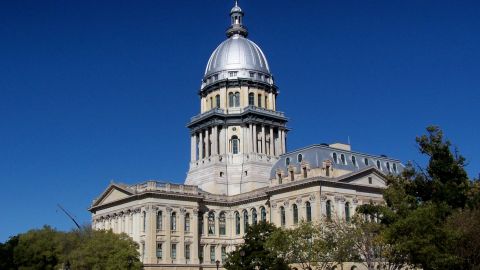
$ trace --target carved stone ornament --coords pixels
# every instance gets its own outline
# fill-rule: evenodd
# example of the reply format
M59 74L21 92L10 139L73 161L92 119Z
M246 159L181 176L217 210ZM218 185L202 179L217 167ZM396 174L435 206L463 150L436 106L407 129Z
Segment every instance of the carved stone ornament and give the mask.
M198 216L199 210L198 208L194 208L192 211L193 215Z
M277 206L277 204L275 202L271 204L271 208L276 208Z
M297 205L298 204L301 204L302 202L302 200L299 196L296 200Z
M311 194L309 197L310 201L315 201L315 197L316 198L314 194Z
M320 199L321 197L321 201L325 201L329 198L325 195L321 195Z
M287 201L286 201L283 203L285 207L288 207L289 206L289 202Z
M166 207L166 211L169 213L173 211L173 208L169 207Z
M335 201L340 202L345 202L346 200L344 196L335 196Z
M186 213L186 209L185 208L181 208L180 211L181 214L185 214Z

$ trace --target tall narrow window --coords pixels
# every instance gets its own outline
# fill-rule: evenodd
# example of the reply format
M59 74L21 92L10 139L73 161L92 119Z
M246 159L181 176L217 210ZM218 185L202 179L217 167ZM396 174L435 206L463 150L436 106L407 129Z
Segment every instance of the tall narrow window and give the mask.
M212 245L210 247L210 263L214 264L216 260L215 257L215 247L216 246Z
M222 262L225 262L227 254L226 247L227 246L222 246L221 249L221 258Z
M177 251L177 246L176 244L172 244L171 247L171 257L172 259L176 259Z
M199 252L199 259L200 263L203 263L204 261L204 251L205 247L204 245L200 245Z
M258 103L258 107L262 107L262 95L260 94L258 94L258 99L257 97Z
M386 162L386 167L388 172L391 172L390 167L390 163L388 162Z
M216 95L215 98L215 104L216 108L220 108L220 95Z
M199 229L200 234L202 234L203 236L204 232L204 222L203 213L199 213L198 217Z
M341 161L343 165L346 165L346 159L344 154L341 154L340 159L341 157Z
M281 226L285 226L286 222L285 212L285 208L282 206L281 205L280 210Z
M235 135L231 137L232 153L234 154L238 154L239 152L239 140L237 136Z
M210 97L210 108L213 109L214 108L213 97Z
M234 97L235 103L235 107L239 107L240 105L240 93L238 92L235 93L235 99Z
M350 204L351 203L347 202L345 204L345 220L348 222L350 222Z
M268 98L266 95L265 98L264 107L267 108L268 106Z
M369 166L369 162L368 158L364 158L364 162L366 166Z
M158 242L157 243L156 252L156 256L158 259L162 259L163 255L162 243Z
M185 244L185 258L186 260L190 260L191 255L190 254L190 244Z
M277 178L278 176L278 183L281 184L282 184L282 177L281 173L278 173Z
M393 170L396 174L397 172L397 167L396 163L393 163Z
M219 216L219 231L220 235L226 235L226 219L225 212L221 212Z
M292 205L293 211L293 220L294 224L298 224L298 208L296 204L294 204Z
M330 166L326 166L326 177L329 177L330 175Z
M377 163L377 167L380 171L381 169L381 165L380 161L377 160L376 165Z
M237 235L240 234L240 214L237 212L235 212L235 223L236 233Z
M333 159L334 163L338 164L338 160L337 155L336 153L333 153Z
M303 173L303 177L306 178L307 178L307 168L305 167L302 168Z
M190 217L189 213L186 213L185 216L184 224L184 228L185 232L190 232Z
M298 154L297 157L298 164L299 163L301 163L303 159L303 155L302 154Z
M234 107L234 95L231 91L228 95L229 99L229 107Z
M249 93L248 98L248 104L252 106L254 105L254 93Z
M266 222L266 219L267 215L265 207L262 206L260 209L261 209L261 220L262 222Z
M255 225L257 224L257 212L255 208L253 209L252 210L252 224Z
M290 176L290 180L293 181L294 181L294 171L292 170L289 171Z
M144 212L146 211L142 212L142 223L143 221L142 227L142 231L145 232L146 230L146 212Z
M305 207L306 205L306 218L307 222L311 222L312 220L311 206L310 202L307 201Z
M162 211L158 211L157 213L156 220L156 230L162 230L163 224L163 219L162 221L163 216L162 215Z
M244 233L246 233L247 229L249 225L249 221L248 212L247 210L244 210L243 213L244 230Z
M326 212L327 220L331 220L332 212L331 206L331 202L329 199L326 203Z
M172 212L171 217L171 229L172 231L176 231L176 213L174 212Z
M215 233L215 215L213 211L210 211L208 215L208 234L210 235L214 235Z
M355 166L357 166L356 159L356 157L354 156L350 157L352 158L352 164Z

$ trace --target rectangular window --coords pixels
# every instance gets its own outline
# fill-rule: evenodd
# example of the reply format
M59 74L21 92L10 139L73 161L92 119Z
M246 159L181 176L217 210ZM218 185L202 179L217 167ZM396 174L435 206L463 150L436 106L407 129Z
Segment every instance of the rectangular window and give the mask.
M222 262L225 262L226 258L226 248L227 247L223 246L221 248L221 256Z
M368 180L369 184L372 184L372 177L368 177Z
M215 74L214 76L214 80L217 81L218 79L218 74Z
M216 259L215 258L215 246L213 245L211 246L210 247L210 261L212 264L215 263Z
M233 77L237 76L237 71L230 71L229 73L229 77Z
M252 79L255 75L255 73L254 72L250 72L250 76Z
M176 249L177 245L176 244L172 244L171 247L171 257L172 259L176 259L177 250Z
M158 259L162 259L163 253L162 247L162 243L157 242L156 255Z
M204 259L203 261L204 257L204 247L202 244L199 249L199 257L200 263L203 263Z
M258 98L258 107L262 107L262 97L259 93Z
M186 244L185 247L185 259L189 260L190 258L190 244Z

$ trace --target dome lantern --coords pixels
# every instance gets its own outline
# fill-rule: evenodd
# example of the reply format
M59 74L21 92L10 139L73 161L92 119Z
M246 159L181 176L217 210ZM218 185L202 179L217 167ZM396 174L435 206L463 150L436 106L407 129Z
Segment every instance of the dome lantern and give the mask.
M238 5L238 1L235 1L235 5L231 10L230 14L231 18L231 26L227 29L226 33L227 37L230 37L236 34L238 34L244 37L248 37L248 32L245 26L243 26L243 16L244 14L242 10Z

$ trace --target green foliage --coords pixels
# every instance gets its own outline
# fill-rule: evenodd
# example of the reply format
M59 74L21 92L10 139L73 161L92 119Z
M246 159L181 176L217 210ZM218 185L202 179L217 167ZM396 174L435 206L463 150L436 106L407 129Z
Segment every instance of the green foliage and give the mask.
M138 245L125 234L115 234L110 231L95 231L86 227L79 230L68 232L60 232L46 226L41 229L28 231L28 232L11 238L10 240L0 246L0 269L18 269L22 270L51 269L63 269L67 264L70 265L70 269L86 270L133 269L142 269L142 265L139 260Z
M259 224L249 226L244 237L244 244L241 245L238 250L232 252L228 255L223 267L228 270L252 270L257 268L260 269L278 270L289 269L288 265L284 261L284 260L266 248L265 244L271 235L278 230L273 224L263 222L257 223Z

